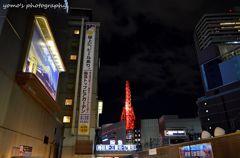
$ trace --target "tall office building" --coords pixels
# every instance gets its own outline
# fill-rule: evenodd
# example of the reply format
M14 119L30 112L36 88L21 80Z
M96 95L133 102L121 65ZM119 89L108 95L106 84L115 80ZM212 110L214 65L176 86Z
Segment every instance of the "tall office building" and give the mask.
M98 106L102 106L102 104L98 104L97 91L99 61L98 57L99 29L100 24L95 22L91 22L92 18L92 9L70 8L69 11L68 26L66 40L68 43L68 48L64 55L64 61L66 65L66 73L62 74L60 82L61 86L59 90L59 103L63 109L62 113L64 126L64 137L62 153L62 158L70 158L76 156L92 156L94 149L95 130L98 125L98 113L100 113Z
M233 12L217 14L207 14L202 17L196 26L194 36L198 60L201 73L202 81L206 95L197 100L198 110L203 130L207 130L213 135L215 127L221 127L228 133L233 132L240 129L240 58L240 12Z

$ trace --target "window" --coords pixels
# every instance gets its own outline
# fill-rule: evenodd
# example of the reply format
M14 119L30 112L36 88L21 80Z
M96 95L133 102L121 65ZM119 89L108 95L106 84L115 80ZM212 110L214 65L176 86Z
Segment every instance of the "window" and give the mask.
M79 35L80 31L76 29L75 31L74 29L74 34L77 35Z
M70 60L77 60L77 55L70 55Z
M73 100L71 99L65 99L65 105L72 105Z
M63 119L63 123L70 123L71 117L69 116L64 116Z

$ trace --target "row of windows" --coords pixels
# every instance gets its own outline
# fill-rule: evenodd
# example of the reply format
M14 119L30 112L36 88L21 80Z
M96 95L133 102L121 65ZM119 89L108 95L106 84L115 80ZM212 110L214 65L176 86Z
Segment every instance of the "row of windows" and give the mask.
M73 103L73 99L65 99L65 101L64 105L67 106L71 106ZM64 116L63 119L63 123L70 123L71 121L71 116Z
M64 106L65 104L65 106L69 106L73 105L73 99L68 99L70 98L66 99L65 100ZM63 123L70 123L71 121L71 116L63 116ZM69 59L74 61L77 60L77 55L75 54L71 54ZM73 31L74 36L75 35L79 35L80 34L80 30L77 30L77 29Z
M136 136L140 137L142 135L138 134L139 135L135 134L135 137L138 137Z

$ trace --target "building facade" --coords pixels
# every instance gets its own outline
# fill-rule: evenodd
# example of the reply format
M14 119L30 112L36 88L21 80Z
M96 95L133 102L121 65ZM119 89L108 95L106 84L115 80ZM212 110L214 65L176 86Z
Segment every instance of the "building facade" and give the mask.
M68 42L68 48L64 56L64 61L66 64L66 72L62 76L59 98L59 103L63 109L62 113L64 126L64 136L62 157L65 158L77 156L92 156L94 149L95 130L98 125L98 115L100 112L101 108L98 108L98 100L97 91L98 75L99 63L98 59L99 31L100 24L95 22L91 22L92 18L92 9L70 8L69 10L67 35L66 38Z
M110 141L115 141L115 143L116 145L119 140L123 143L121 144L126 144L126 123L124 121L120 121L122 122L119 122L111 124L106 124L102 125L101 130L100 129L98 136L99 134L100 140L100 144L110 144Z
M173 144L181 143L183 142L195 140L199 140L202 131L200 122L199 118L180 118L176 115L164 115L159 119L159 123L161 139L161 143L162 145Z
M126 128L126 122L124 121L114 123L101 125L103 126L102 127L97 129L96 137L96 141L95 156L98 157L123 157L129 155L133 154L132 153L136 152L137 148L137 145L132 143L130 143L127 141L126 134L127 129Z
M239 108L240 101L239 97L240 93L240 72L240 55L240 13L234 12L229 13L215 14L206 14L201 18L196 26L194 36L198 60L201 73L202 81L205 91L205 95L197 100L198 110L203 130L209 131L213 135L215 127L221 127L228 133L234 132L240 128L240 106Z
M39 157L61 157L62 135L62 123L60 115L60 108L57 103L58 97L58 84L59 74L66 70L61 59L62 48L64 48L64 44L60 47L56 37L60 37L64 35L57 31L60 25L57 26L53 21L57 19L56 14L61 15L60 23L66 12L60 8L53 11L49 15L47 10L41 9L29 9L29 10L18 8L3 8L4 5L19 3L26 5L34 1L14 1L7 0L1 1L0 18L0 88L1 86L0 95L0 157L28 156ZM43 13L48 14L48 16L42 16ZM61 1L55 1L51 3L57 3ZM42 3L49 3L43 0Z
M159 124L159 120L157 119L145 119L141 120L141 142L142 150L146 150L151 148L155 148L160 146L160 139Z

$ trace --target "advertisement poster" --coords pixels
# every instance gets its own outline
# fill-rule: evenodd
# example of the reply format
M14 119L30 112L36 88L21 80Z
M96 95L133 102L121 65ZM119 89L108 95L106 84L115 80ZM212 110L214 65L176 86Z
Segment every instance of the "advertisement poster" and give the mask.
M54 100L56 99L57 85L58 84L59 72L56 66L50 53L50 51L38 25L35 22L33 33L29 50L28 55L26 59L25 65L23 69L23 72L27 72L35 74L36 76L40 81L51 96Z
M180 158L214 158L213 155L211 143L205 143L203 144L198 144L186 146L180 147L179 150Z
M95 39L96 29L96 25L88 24L86 26L85 42L83 60L82 80L81 81L80 103L79 112L78 135L89 135L90 119L91 108L92 100L92 95L93 75L94 57Z
M16 146L12 148L12 155L11 153L12 157L20 157L18 156L25 157L31 157L33 148L31 146L21 145L18 147L16 147Z

